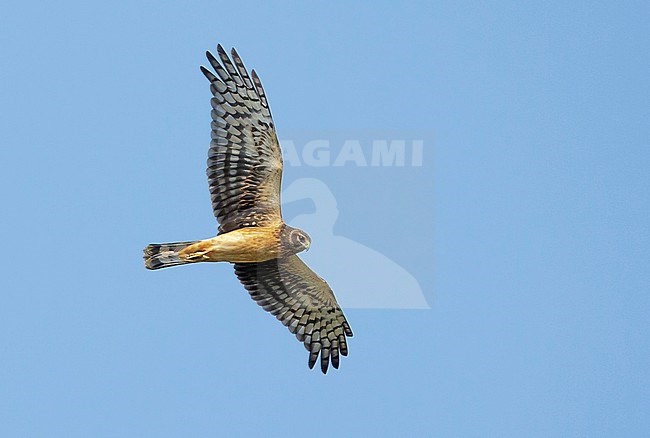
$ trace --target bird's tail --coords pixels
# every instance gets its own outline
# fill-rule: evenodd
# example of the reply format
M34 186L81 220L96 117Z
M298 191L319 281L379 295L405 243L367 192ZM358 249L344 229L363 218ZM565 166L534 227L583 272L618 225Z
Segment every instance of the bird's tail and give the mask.
M159 244L150 244L144 248L144 255L143 255L145 267L148 269L153 270L190 263L193 261L186 258L181 258L179 252L185 248L197 242L198 241L189 241L185 242L178 242Z

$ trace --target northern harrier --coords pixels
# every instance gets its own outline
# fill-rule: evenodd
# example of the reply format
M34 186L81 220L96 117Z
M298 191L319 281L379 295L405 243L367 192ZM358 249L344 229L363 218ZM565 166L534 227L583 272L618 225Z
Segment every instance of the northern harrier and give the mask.
M286 225L281 217L280 190L282 171L281 153L265 92L254 69L249 75L235 49L231 50L232 62L221 45L217 45L220 62L209 52L205 53L214 73L201 65L201 70L210 82L212 113L211 140L207 163L207 173L214 214L219 224L217 237L204 240L148 245L144 250L145 267L152 270L195 262L229 262L234 264L235 274L256 302L285 325L309 351L308 365L312 369L320 354L321 371L326 374L330 362L335 369L339 367L339 355L347 356L346 336L351 338L352 332L328 284L308 267L296 254L310 247L311 239L304 231Z

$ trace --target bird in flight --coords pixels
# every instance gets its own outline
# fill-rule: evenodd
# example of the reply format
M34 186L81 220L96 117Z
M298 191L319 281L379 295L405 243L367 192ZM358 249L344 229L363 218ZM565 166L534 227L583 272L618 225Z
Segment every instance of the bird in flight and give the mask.
M219 225L217 237L201 240L148 245L144 250L145 268L152 270L198 262L228 262L234 264L235 274L253 299L265 310L273 315L293 333L309 352L308 365L312 369L319 357L321 371L326 374L329 364L338 369L340 355L346 356L348 352L346 338L352 336L352 331L330 287L298 257L298 253L309 248L312 241L308 234L284 223L281 213L280 190L283 165L280 148L266 95L255 70L251 70L250 76L235 49L231 50L232 61L222 46L217 45L218 60L210 51L205 53L213 71L201 66L201 70L210 83L212 112L211 139L207 163L207 174L213 210Z

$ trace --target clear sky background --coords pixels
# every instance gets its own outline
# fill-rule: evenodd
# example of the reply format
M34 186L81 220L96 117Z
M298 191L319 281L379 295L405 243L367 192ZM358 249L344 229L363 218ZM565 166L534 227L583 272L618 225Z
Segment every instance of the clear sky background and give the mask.
M3 245L0 305L0 437L187 437L272 435L347 436L647 436L649 430L650 210L650 9L647 2L321 2L308 5L298 2L23 2L4 3L0 20L1 237ZM238 49L248 67L258 70L268 94L280 136L296 131L348 133L364 138L388 129L413 138L427 135L422 167L287 167L284 184L305 176L325 181L337 199L339 215L334 231L389 257L417 278L431 310L347 309L346 313L354 331L349 356L326 376L306 367L307 353L286 329L252 302L227 265L203 265L148 273L142 265L141 250L147 243L209 237L215 230L204 173L209 136L209 90L198 67L218 42ZM291 204L290 215L313 209L308 201ZM355 277L355 263L343 257L340 268Z

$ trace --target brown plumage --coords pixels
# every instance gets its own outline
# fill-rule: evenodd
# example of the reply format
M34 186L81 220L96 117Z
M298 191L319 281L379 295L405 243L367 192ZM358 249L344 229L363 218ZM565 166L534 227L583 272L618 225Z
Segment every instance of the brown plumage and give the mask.
M347 355L347 337L352 337L352 332L328 284L303 263L296 254L310 247L311 240L305 232L283 223L280 205L280 186L282 174L282 157L266 95L257 74L252 69L250 77L235 49L231 50L232 62L222 47L217 45L218 60L209 52L205 53L213 71L201 66L201 70L210 82L212 113L212 138L208 155L207 172L213 211L219 225L218 236L204 240L148 245L144 250L145 267L152 270L195 262L229 262L234 264L236 275L255 301L279 320L302 342L309 353L308 366L312 368L320 356L321 371L325 374L330 363L338 369L340 355Z

